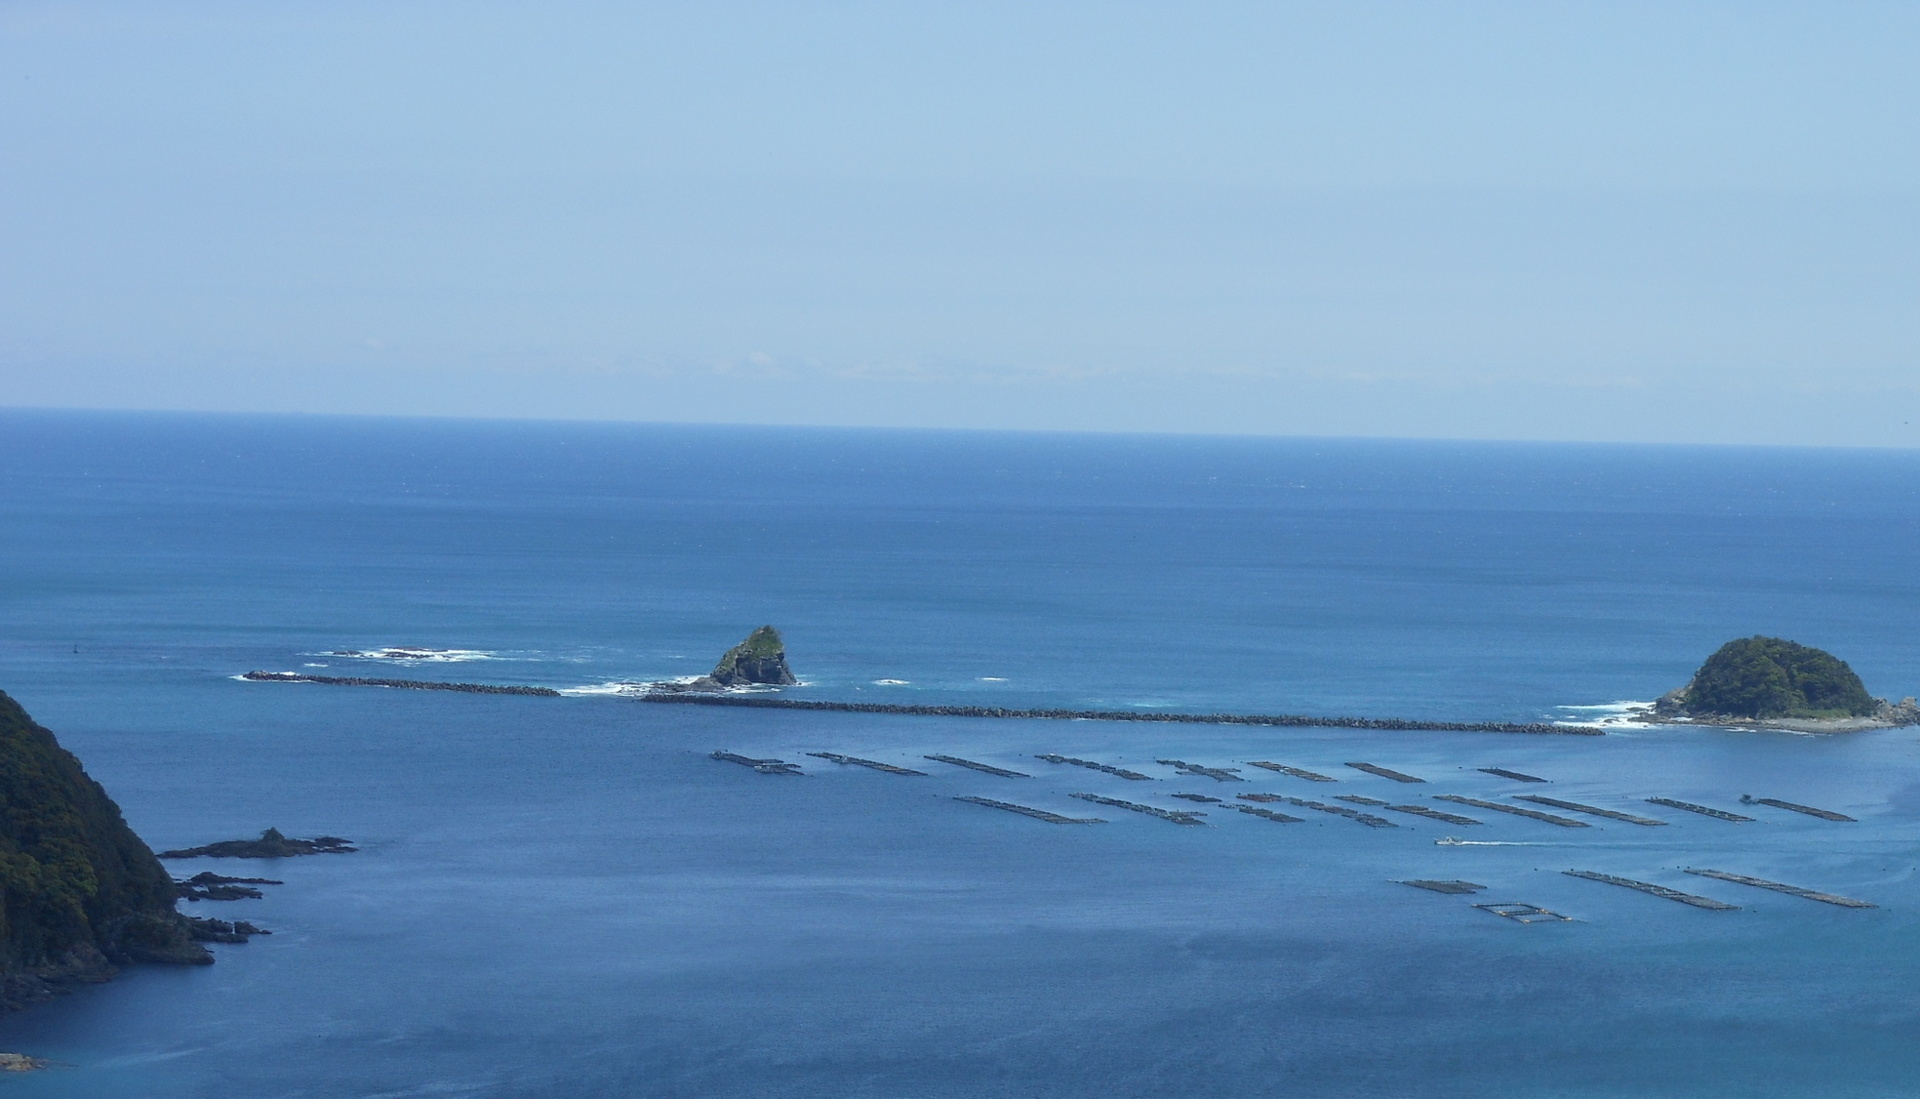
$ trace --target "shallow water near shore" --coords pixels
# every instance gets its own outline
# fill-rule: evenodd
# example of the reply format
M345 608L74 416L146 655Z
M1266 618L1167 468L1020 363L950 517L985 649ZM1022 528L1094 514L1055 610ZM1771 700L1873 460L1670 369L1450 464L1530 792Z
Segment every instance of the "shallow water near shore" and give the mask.
M190 906L275 930L195 971L144 968L0 1021L0 1045L67 1065L5 1084L33 1096L1091 1096L1188 1094L1462 1096L1503 1089L1564 1096L1906 1095L1920 1087L1920 763L1913 729L1827 737L1685 729L1619 729L1602 738L994 720L661 706L593 692L548 699L234 681L250 669L577 688L698 673L756 624L781 625L806 697L913 703L1297 713L1514 721L1584 718L1673 687L1721 640L1760 631L1840 653L1878 694L1920 694L1920 456L1891 453L1026 436L2 413L0 685L63 738L156 849L280 829L353 837L362 852L264 863L200 860L173 865L285 879L260 900ZM1398 814L1382 829L1282 802L1287 825L1170 796L1254 793L1421 803L1486 821L1470 828ZM1568 828L1434 800L1437 793L1500 801L1537 793L1669 821ZM1686 866L1732 871L1873 901L1858 911L1684 873ZM1738 904L1719 913L1564 875L1568 868L1619 874ZM1194 828L1070 797L1082 792L1207 814ZM1471 907L1491 900L1539 904L1574 921L1520 925ZM953 799L989 797L1107 823L1063 827ZM799 779L714 761L716 748L802 763ZM1147 783L1037 759L1036 752L1084 757L1154 775ZM1742 793L1843 811L1852 824L1739 803ZM1396 884L1406 878L1467 878L1486 892L1450 897ZM1645 803L1653 795L1753 815L1740 825ZM809 757L834 751L927 771L903 777ZM1243 783L1178 776L1167 758L1238 769ZM941 752L1029 773L1001 779L923 759ZM1248 766L1269 759L1338 778L1321 784ZM1345 766L1359 760L1428 779L1404 785ZM1482 766L1549 778L1523 785Z

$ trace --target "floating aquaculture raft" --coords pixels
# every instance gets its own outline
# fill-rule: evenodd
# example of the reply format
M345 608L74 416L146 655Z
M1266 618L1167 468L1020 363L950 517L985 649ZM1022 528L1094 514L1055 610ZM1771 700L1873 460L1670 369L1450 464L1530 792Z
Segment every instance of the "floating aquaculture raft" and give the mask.
M1399 883L1439 893L1458 895L1477 893L1487 888L1485 885L1460 880L1444 880L1410 879Z
M1520 903L1484 903L1472 906L1523 924L1538 922L1572 922L1572 918L1533 905Z
M1497 767L1485 767L1477 769L1484 773L1519 781L1533 783L1546 783L1546 779L1519 772Z
M1784 809L1830 821L1847 822L1854 822L1855 818L1837 812L1771 798L1754 799L1754 803Z
M809 756L826 759L838 764L861 766L892 774L924 777L926 773L881 762L829 752L808 752Z
M1208 777L1220 781L1245 781L1237 773L1237 768L1219 768L1205 766L1175 759L1159 759L1157 763L1173 767L1182 774L1191 777Z
M1023 773L950 755L934 754L923 757L930 760L954 765L1001 777L1032 777Z
M1873 908L1877 906L1869 902L1828 893L1820 892L1754 877L1716 870L1688 868L1686 873L1767 889L1826 903L1853 908Z
M1335 778L1300 768L1269 761L1246 761L1249 765L1286 774L1311 781L1326 783L1338 781Z
M1627 813L1544 796L1528 795L1516 795L1515 799L1593 815L1643 826L1665 826L1666 821L1634 815Z
M1584 828L1591 826L1586 822L1511 805L1456 795L1436 795L1436 800L1444 800L1538 820L1560 826Z
M1371 763L1359 762L1348 762L1347 766L1375 775L1404 783L1421 783L1426 780Z
M1379 807L1458 825L1477 825L1483 823L1479 820L1418 805L1394 805L1384 800L1358 795L1337 795L1336 799L1357 804Z
M1074 818L1044 810L993 799L975 796L959 796L955 800L1016 813L1057 824L1073 824L1104 823L1104 820L1097 818Z
M716 751L711 754L714 759L743 765L765 774L802 775L799 765L775 759L759 759L748 757L725 751Z
M1683 810L1731 822L1753 822L1754 818L1727 811L1664 797L1651 797L1644 800L1650 803Z
M1301 823L1303 819L1273 810L1255 806L1235 804L1230 807L1244 813L1257 816L1280 823Z
M1048 753L1034 756L1048 762L1078 766L1103 772L1133 781L1154 781L1153 777L1134 771L1092 761Z
M1704 909L1720 911L1738 911L1738 906L1702 896L1687 893L1659 885L1593 871L1568 870L1563 872L1567 875L1619 886L1636 890Z
M1237 796L1243 800L1266 802L1278 801L1297 806L1344 817L1372 827L1397 827L1394 821L1381 817L1349 808L1289 796L1266 794L1244 794Z
M1176 824L1204 826L1204 822L1197 818L1203 815L1200 811L1187 811L1169 810L1088 793L1072 793L1072 797L1158 817Z

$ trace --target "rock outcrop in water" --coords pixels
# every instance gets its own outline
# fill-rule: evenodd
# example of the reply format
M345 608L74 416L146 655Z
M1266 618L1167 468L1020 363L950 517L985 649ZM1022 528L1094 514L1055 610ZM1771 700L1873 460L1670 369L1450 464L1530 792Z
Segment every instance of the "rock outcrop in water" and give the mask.
M758 685L792 685L797 683L786 661L783 641L775 626L765 625L755 630L743 641L726 652L711 673L688 682L661 682L648 685L652 690L674 692L715 692L736 687Z
M1920 704L1910 697L1896 704L1871 696L1860 679L1845 662L1824 651L1779 638L1756 636L1728 642L1710 656L1687 685L1663 696L1646 716L1647 721L1707 724L1753 724L1807 731L1842 731L1920 724Z
M286 837L276 828L267 828L258 839L222 841L197 847L164 851L157 857L165 859L182 859L202 857L225 858L279 858L332 853L350 853L358 850L342 837L326 836L304 839ZM245 879L230 879L237 882Z
M125 962L209 964L213 957L194 941L188 921L174 910L177 886L154 854L127 826L116 804L48 730L36 724L11 697L0 694L0 872L0 1008L11 1008L52 995L63 982L107 980Z

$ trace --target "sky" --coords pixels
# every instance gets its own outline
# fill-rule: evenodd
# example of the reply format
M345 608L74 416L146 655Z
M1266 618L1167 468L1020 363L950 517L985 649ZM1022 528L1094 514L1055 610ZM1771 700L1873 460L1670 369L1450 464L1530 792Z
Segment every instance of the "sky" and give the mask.
M1920 447L1920 4L1174 3L604 4L553 2L106 3L3 0L0 15L0 405L982 428Z

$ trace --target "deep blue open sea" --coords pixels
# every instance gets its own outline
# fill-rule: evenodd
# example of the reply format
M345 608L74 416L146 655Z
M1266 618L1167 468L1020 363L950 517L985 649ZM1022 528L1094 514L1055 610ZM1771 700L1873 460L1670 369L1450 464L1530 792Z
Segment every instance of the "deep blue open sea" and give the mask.
M79 756L156 850L279 829L354 838L362 852L261 864L175 863L285 879L263 899L192 907L274 929L202 969L145 968L0 1020L0 1045L66 1066L0 1082L0 1093L38 1097L394 1097L1911 1096L1920 1082L1920 730L1829 736L1650 728L1576 737L942 718L660 706L605 692L603 684L698 674L756 625L780 626L806 699L1572 721L1670 689L1729 637L1781 634L1842 655L1880 696L1920 695L1920 453L93 414L0 412L0 684ZM1378 809L1400 826L1382 829L1279 801L1287 824L1171 796L1251 793L1418 803L1483 819L1471 828ZM574 692L550 699L241 682L247 669L545 685ZM1540 793L1667 820L1570 828L1440 801ZM1682 872L1690 866L1754 875L1875 902L1855 910ZM1624 875L1739 905L1717 912L1561 873L1574 868ZM1081 792L1208 814L1197 828L1069 797ZM1065 827L953 799L986 796L1108 823ZM770 776L710 758L716 748L802 763L805 778ZM461 660L421 662L329 655L398 645L460 650ZM1472 904L1532 903L1574 919L1521 925ZM832 764L807 752L844 752L930 772L918 778ZM1743 793L1840 810L1852 824L1740 803ZM1405 878L1469 878L1487 892L1453 897L1396 884ZM1143 771L1142 782L1033 758L1049 751ZM1753 815L1737 824L1646 803L1654 795ZM1240 769L1243 783L1179 775L1164 758ZM1031 774L1007 779L924 760L938 752ZM1338 778L1321 784L1247 765L1269 759ZM1347 768L1358 760L1427 778L1415 787ZM1523 785L1480 769L1506 767L1552 780Z

